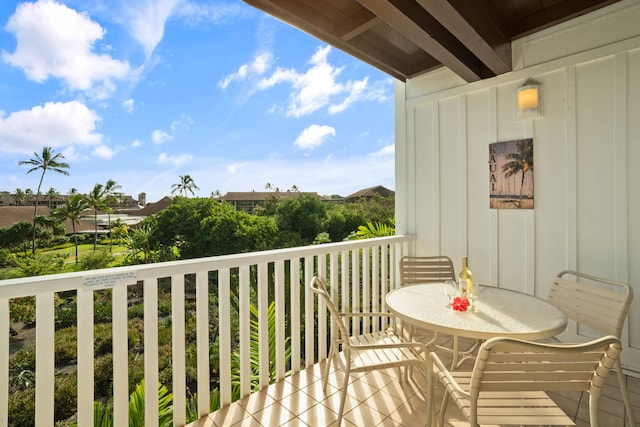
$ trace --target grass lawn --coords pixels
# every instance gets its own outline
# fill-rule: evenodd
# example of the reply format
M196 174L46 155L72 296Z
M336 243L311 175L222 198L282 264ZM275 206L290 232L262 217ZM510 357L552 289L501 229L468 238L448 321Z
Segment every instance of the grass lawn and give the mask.
M60 254L68 254L72 257L75 256L75 246L71 246L65 248L59 249L42 251L42 253L53 254L59 253ZM85 254L93 252L93 243L88 244L82 244L78 245L78 253L79 257ZM126 251L127 247L123 245L112 245L112 254L117 255ZM97 251L105 250L108 251L110 246L98 244L96 248Z
M62 254L69 255L65 263L66 264L65 271L73 271L73 266L75 263L75 246L70 246L62 249L46 250L41 251L41 253L52 254ZM126 255L127 247L123 245L113 245L111 248L111 252L115 258L110 264L111 267L121 265L122 259ZM80 259L85 255L93 253L93 243L87 244L78 244L78 256ZM98 244L96 247L96 251L109 251L109 245L104 245Z

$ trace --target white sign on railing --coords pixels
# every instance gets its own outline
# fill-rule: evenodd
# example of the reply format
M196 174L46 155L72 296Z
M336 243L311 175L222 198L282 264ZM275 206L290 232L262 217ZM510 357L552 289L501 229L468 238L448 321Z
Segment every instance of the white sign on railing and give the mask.
M86 288L91 290L111 288L117 285L129 285L136 281L136 271L129 271L127 272L122 272L90 276L85 277L84 284Z

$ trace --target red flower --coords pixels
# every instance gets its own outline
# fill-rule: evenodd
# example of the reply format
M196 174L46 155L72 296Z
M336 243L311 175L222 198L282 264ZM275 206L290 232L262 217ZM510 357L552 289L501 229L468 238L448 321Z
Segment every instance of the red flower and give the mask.
M469 301L467 298L455 297L451 305L453 310L457 311L466 312L469 305Z

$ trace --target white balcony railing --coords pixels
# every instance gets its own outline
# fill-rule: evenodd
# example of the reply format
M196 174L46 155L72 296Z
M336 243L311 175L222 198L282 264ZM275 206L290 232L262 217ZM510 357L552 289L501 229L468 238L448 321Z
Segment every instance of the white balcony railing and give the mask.
M36 303L35 327L36 331L35 408L36 425L54 425L54 377L55 293L75 291L77 296L77 378L78 384L77 421L80 426L93 425L94 381L94 292L105 287L112 289L113 367L113 391L114 425L128 425L128 287L142 282L144 301L144 378L146 384L159 384L158 331L158 292L160 280L170 279L172 334L172 384L174 425L184 425L186 420L185 349L185 283L195 281L197 376L197 406L199 417L209 413L211 386L210 350L210 291L217 288L219 359L219 388L221 407L232 402L231 370L231 337L237 337L240 356L240 393L243 397L251 392L250 365L250 307L252 291L258 307L259 387L269 384L269 345L267 325L267 306L274 301L276 309L276 380L310 366L325 358L327 353L326 309L315 311L313 298L306 285L314 274L326 276L331 286L331 292L340 300L341 308L368 311L384 311L384 295L395 285L396 267L401 256L406 254L411 237L390 237L199 259L0 281L0 426L8 425L9 377L9 300L35 295ZM145 420L158 420L158 393L156 387L145 387ZM285 365L285 343L288 337L291 350L290 365ZM232 313L232 295L237 292L237 312ZM231 330L231 315L238 318L238 330Z

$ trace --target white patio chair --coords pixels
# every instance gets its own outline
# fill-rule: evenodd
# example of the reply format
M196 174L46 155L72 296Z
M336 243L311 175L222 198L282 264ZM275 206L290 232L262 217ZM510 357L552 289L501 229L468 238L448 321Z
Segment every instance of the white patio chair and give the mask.
M569 319L595 330L604 335L612 335L620 339L624 325L633 296L632 288L628 284L568 270L563 270L556 276L548 294L547 301L564 311ZM615 365L620 390L622 395L630 425L636 426L635 418L622 368L620 359L618 358Z
M403 256L400 260L399 264L400 270L400 284L402 286L420 283L428 283L443 282L447 280L456 280L455 272L452 260L446 256Z
M400 337L391 329L386 329L355 336L349 334L347 318L355 317L390 318L389 313L361 313L357 312L339 313L329 294L324 279L315 276L310 283L310 289L324 301L329 312L334 328L328 357L323 378L323 390L326 391L331 364L334 358L344 373L344 378L340 393L340 401L338 415L338 425L340 427L344 411L346 393L349 382L350 374L389 368L402 367L408 368L421 365L423 369L426 358L425 345L420 343L406 341ZM407 371L399 376L407 378Z
M576 425L545 392L550 391L585 391L589 393L589 404L590 426L598 427L598 403L607 374L618 358L621 351L621 344L619 339L611 335L583 344L556 344L535 342L499 337L486 340L480 348L472 371L451 371L447 369L436 353L431 353L427 367L429 388L427 398L428 420L432 420L434 387L438 382L444 386L444 395L438 419L439 426L443 426L448 401L451 397L471 426L490 424L507 425Z

